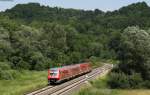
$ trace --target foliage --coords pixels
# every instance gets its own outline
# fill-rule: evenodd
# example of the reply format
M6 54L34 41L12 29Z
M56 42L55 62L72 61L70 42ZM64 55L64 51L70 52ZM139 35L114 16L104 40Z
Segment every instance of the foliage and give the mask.
M103 76L103 77L98 78L95 80L90 81L90 83L89 83L84 87L81 89L79 90L81 91L75 92L76 93L72 95L118 95L118 92L115 90L109 89L107 83L107 79L108 81L107 76Z
M9 64L5 62L0 62L0 80L10 80L15 79L18 75L19 77L19 73L17 71L13 70L11 70L11 68Z
M148 95L150 94L150 90L148 89L113 89L109 88L109 85L107 81L109 80L109 76L105 76L98 78L95 80L90 81L90 83L88 83L84 86L77 92L73 92L75 93L72 95L139 95L137 94L142 95ZM116 79L115 76L114 78ZM132 81L132 78L131 79Z
M115 49L117 55L117 59L120 60L120 63L118 67L114 68L114 69L110 75L110 79L109 83L112 88L135 88L143 86L145 87L149 87L149 83L150 77L149 79L150 73L150 62L149 64L150 58L150 36L147 31L139 29L139 27L129 27L124 30L124 33L121 34L120 41L114 48L114 51ZM145 81L147 81L147 84L145 84Z
M144 2L140 2L123 7L118 10L110 12L104 12L98 9L92 11L58 8L59 7L50 8L52 7L43 6L37 3L19 4L12 8L0 13L0 62L4 63L0 66L10 70L10 72L5 70L1 69L1 75L9 75L6 77L2 77L5 79L14 78L12 73L10 73L12 69L15 70L38 70L40 71L52 67L73 64L85 61L90 59L93 63L93 65L99 66L100 63L95 62L100 59L104 59L119 60L119 65L113 70L109 80L110 86L113 86L115 88L129 88L150 87L150 47L150 33L148 29L150 26L150 10L149 12L150 7ZM127 27L129 26L140 26L138 27Z

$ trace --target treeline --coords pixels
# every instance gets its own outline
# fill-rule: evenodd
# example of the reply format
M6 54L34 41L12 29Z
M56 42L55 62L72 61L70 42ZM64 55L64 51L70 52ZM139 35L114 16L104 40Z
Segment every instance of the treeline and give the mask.
M73 64L85 61L90 58L92 58L96 59L96 57L107 57L101 54L101 53L104 49L104 48L101 42L98 37L96 38L92 35L85 35L80 33L74 28L68 25L63 25L52 23L44 22L46 23L42 24L41 28L36 29L32 27L15 23L11 20L3 17L0 22L0 78L5 79L13 79L13 78L16 74L12 73L12 69L19 70L25 69L26 70L43 70L48 68L49 67L63 66L64 65Z
M41 70L45 69L49 67L49 65L52 67L56 66L63 65L71 64L80 62L85 61L85 59L92 57L90 56L95 56L99 57L104 56L99 53L103 51L100 49L103 49L102 45L98 38L93 37L95 36L89 35L84 35L80 33L77 32L73 27L56 24L50 23L45 23L42 28L38 29L32 28L28 26L22 25L17 26L16 25L15 30L9 30L4 27L5 26L1 27L0 33L1 37L0 36L1 41L0 43L1 53L0 58L1 62L8 63L15 69L22 69L37 70ZM13 27L15 26L11 25L9 25Z
M93 11L78 10L72 9L67 9L55 7L53 8L45 6L41 6L40 4L36 3L23 4L19 4L12 8L0 13L0 71L4 71L2 67L3 66L7 67L11 69L19 70L23 69L32 70L43 70L49 67L60 66L64 65L73 64L89 60L106 59L115 59L119 60L118 56L122 57L124 55L118 55L118 44L122 38L121 38L124 32L123 30L129 26L138 26L143 29L147 30L150 26L150 8L144 1L139 3L135 3L125 7L123 7L118 10L111 12L104 12L98 9L96 9Z

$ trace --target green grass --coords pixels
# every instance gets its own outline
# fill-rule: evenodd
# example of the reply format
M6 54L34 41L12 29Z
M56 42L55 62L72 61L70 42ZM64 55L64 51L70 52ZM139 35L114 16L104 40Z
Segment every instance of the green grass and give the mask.
M107 77L105 76L102 77L97 79L93 81L90 81L90 84L86 85L85 87L81 88L79 92L73 94L76 95L150 95L150 89L136 89L132 90L134 89L129 90L125 89L127 90L119 89L110 89L107 84L106 81L107 81Z
M30 92L37 89L41 88L47 85L47 71L21 71L21 72L14 70L16 73L16 77L18 77L12 80L0 80L0 95L23 95L25 93ZM98 67L104 65L98 62L96 62L95 65L95 67Z
M92 64L92 68L95 68L100 67L104 65L104 63L110 64L114 64L114 65L119 63L119 61L110 59L111 60L102 59L94 58L96 59L92 58L90 60Z
M22 95L26 92L27 92L43 87L47 85L47 71L23 71L19 77L13 80L0 80L0 95Z
M100 62L94 62L96 63L92 63L92 67L93 69L99 67L103 66L104 64Z

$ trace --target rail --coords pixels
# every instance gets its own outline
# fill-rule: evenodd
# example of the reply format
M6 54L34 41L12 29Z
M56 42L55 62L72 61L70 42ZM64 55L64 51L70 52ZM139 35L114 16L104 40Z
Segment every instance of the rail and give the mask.
M25 95L65 95L66 92L82 84L86 81L90 80L94 78L100 74L106 73L105 72L110 70L113 66L109 64L105 64L105 65L99 68L94 69L92 72L82 76L74 79L70 81L63 83L59 85L52 86L48 86L39 90L35 91L31 93Z

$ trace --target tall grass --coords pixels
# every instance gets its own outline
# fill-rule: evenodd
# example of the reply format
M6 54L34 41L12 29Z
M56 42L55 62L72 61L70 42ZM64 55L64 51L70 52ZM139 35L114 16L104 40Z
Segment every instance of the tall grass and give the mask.
M13 80L0 80L0 95L22 95L27 92L40 88L44 86L46 86L47 82L47 72L45 71L39 71L41 72L37 71L39 72L35 71L23 71L19 77Z
M108 85L107 84L107 77L105 76L102 77L97 79L93 81L90 81L90 85L86 85L85 87L81 88L79 92L72 94L75 95L150 95L150 90L148 89L136 89L132 90L126 89L127 90L119 89L110 89Z

